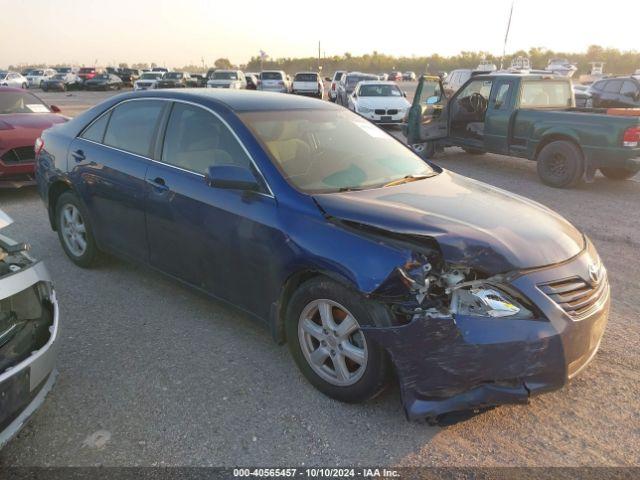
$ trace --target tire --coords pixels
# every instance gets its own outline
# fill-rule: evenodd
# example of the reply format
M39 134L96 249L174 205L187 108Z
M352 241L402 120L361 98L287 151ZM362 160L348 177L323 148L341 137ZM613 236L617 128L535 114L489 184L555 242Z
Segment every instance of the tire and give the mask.
M318 277L303 283L292 296L286 310L286 333L289 349L300 371L313 386L325 395L340 401L350 403L360 403L375 397L388 386L391 373L391 363L385 350L381 347L365 338L359 330L359 325L377 326L381 327L390 325L390 316L382 306L364 298L358 293L326 277ZM337 333L347 313L355 319L356 325L348 340L337 340L330 330L324 329L329 335L322 333L323 328L320 324L320 310L323 305L336 322L332 323ZM364 366L351 360L346 352L347 348L352 352L357 352L364 359ZM315 334L323 338L324 346L317 337L313 336L302 329L302 322L313 326ZM310 354L324 349L319 362L312 366ZM312 324L308 319L311 314L316 321ZM343 369L337 367L341 358ZM340 376L339 371L346 372Z
M537 170L539 177L544 184L556 188L569 188L577 186L583 178L585 167L582 153L576 145L568 141L561 140L548 143L540 152L537 157Z
M636 169L632 170L625 168L606 167L604 168L600 168L601 173L607 178L611 180L618 181L627 180L635 176L640 170Z
M22 83L21 88L23 89L27 89L28 87L27 83Z
M100 256L100 252L97 247L88 216L84 208L75 194L71 192L65 192L59 198L56 205L55 214L55 221L59 240L67 256L77 265L83 268L89 268L96 265ZM65 223L66 211L74 209L79 214L81 222L76 222L72 230L79 236L83 238L85 243L85 247L83 251L73 249L74 243L68 238L69 222ZM84 233L78 227L78 223L81 223L84 227Z
M486 152L482 150L473 148L465 147L463 147L463 149L467 154L474 155L484 155Z
M420 143L411 145L412 150L417 154L423 159L430 159L434 157L436 153L436 145L432 142L426 142L424 143Z

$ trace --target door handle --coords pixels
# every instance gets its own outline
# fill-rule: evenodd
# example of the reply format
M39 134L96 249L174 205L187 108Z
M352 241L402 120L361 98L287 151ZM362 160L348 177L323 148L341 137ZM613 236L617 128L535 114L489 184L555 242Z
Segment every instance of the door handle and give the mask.
M76 150L71 153L72 157L74 158L77 163L84 161L87 158L82 150Z
M147 180L148 183L153 187L156 192L161 193L167 191L169 188L166 184L164 179L160 177L155 177L157 178Z

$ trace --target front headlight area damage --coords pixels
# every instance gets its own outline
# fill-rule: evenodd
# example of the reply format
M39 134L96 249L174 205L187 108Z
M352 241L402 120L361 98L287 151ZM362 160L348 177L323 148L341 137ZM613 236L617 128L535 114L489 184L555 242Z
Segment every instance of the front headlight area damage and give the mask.
M412 260L397 268L382 286L374 292L374 296L390 305L399 323L408 323L416 318L451 318L454 323L457 316L503 319L534 319L533 308L523 297L506 285L508 278L502 275L488 278L482 273L461 265L449 264L442 259L439 251L433 249L428 252L414 252Z
M394 325L388 328L363 328L366 338L383 346L389 353L396 370L406 414L409 419L434 421L445 413L483 408L503 404L527 403L533 388L537 393L558 388L564 384L564 371L553 362L562 358L562 348L553 325L526 296L511 286L511 280L519 274L488 275L469 266L445 262L435 242L427 241L427 246L413 247L410 261L396 268L369 297L386 305L392 313Z

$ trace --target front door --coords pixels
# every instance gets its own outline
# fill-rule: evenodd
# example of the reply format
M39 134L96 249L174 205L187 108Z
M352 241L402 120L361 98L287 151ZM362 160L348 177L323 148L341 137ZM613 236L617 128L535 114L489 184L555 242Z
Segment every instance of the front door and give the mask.
M447 101L445 96L441 79L438 77L426 76L422 76L419 81L410 110L409 115L406 135L408 145L423 143L443 138L448 135L446 109L444 108Z
M271 275L269 267L270 252L278 232L276 228L277 203L267 191L252 193L236 190L210 187L204 179L209 166L229 164L242 166L255 172L251 159L230 129L217 115L199 106L175 102L169 117L163 142L161 161L150 166L146 176L147 186L146 219L150 264L156 268L255 313L261 304Z

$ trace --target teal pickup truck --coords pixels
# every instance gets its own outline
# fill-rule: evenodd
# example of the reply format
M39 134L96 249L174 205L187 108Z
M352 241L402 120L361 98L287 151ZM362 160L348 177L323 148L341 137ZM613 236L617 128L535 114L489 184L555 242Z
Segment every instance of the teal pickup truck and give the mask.
M450 146L461 147L470 154L494 153L524 158L537 161L537 171L542 182L553 187L572 187L584 180L592 180L597 168L607 177L614 180L622 180L630 178L640 171L640 110L577 109L570 79L551 75L494 73L474 76L449 98L445 97L440 77L421 76L404 131L409 145L426 158L430 158L438 151Z

